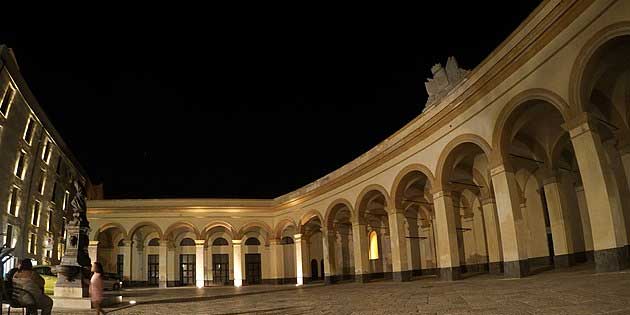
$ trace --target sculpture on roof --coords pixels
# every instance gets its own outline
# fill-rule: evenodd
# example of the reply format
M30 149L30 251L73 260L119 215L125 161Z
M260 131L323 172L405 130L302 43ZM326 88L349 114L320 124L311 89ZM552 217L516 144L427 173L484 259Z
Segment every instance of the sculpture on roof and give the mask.
M456 58L452 56L447 59L446 66L444 67L439 63L434 65L431 69L434 78L429 78L427 82L425 82L425 86L429 97L428 97L425 109L438 103L443 98L457 85L464 80L469 71L459 68Z

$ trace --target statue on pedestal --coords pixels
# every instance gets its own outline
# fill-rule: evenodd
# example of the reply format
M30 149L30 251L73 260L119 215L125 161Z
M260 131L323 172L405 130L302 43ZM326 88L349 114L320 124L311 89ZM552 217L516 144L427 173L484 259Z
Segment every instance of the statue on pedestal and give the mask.
M71 200L70 204L72 213L72 219L68 222L66 230L67 232L65 251L60 264L57 269L58 273L58 279L54 291L55 297L83 298L89 296L89 288L91 261L88 253L89 237L89 224L86 213L87 211L85 189L84 184L74 180L72 183Z

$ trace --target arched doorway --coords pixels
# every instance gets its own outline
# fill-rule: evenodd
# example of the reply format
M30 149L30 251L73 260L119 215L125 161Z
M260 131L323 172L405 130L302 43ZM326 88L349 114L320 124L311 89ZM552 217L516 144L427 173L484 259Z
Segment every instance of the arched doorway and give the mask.
M345 203L336 203L330 210L328 216L327 229L328 235L325 236L328 243L329 258L330 268L329 272L330 276L329 281L333 282L353 279L354 273L353 233L352 224L352 213L349 206Z
M312 216L307 222L301 225L301 231L303 242L303 256L306 260L311 262L309 268L303 268L304 279L310 279L310 281L315 281L324 280L323 265L323 260L324 254L323 250L322 229L322 223L319 216ZM319 260L322 262L321 267L317 265Z
M365 237L368 241L368 248L362 249L363 251L367 251L369 279L386 278L391 278L393 270L392 251L392 244L391 239L390 230L389 217L387 209L387 198L381 190L376 189L368 191L362 195L357 207L358 215L358 225L365 225L365 231L359 231L362 233L367 233L367 235L361 235L361 238Z
M311 262L311 267L310 271L311 275L311 281L317 281L318 279L319 274L318 271L318 262L316 259L312 259Z
M433 218L434 214L430 179L421 171L416 168L409 170L404 170L401 174L402 177L395 183L393 190L395 207L404 211L405 221L405 225L403 231L405 239L405 250L407 251L408 267L412 272L412 276L417 276L431 274L435 274L435 268L437 268L435 245L435 235Z

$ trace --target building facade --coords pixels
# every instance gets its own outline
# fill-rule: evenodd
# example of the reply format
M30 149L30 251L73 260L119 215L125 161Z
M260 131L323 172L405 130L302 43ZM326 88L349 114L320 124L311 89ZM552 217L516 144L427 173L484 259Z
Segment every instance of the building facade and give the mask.
M66 214L69 206L70 180L77 179L89 185L89 180L85 173L47 117L25 82L12 51L5 46L0 46L0 207L2 240L7 246L15 248L14 255L19 258L29 258L39 264L56 264L60 261L64 248Z
M599 272L622 270L630 264L630 62L630 1L620 0L550 0L544 2L498 47L475 69L463 71L451 57L444 67L436 65L426 86L430 99L422 113L379 145L337 170L300 189L270 200L196 199L148 200L90 200L87 213L92 225L90 251L92 258L102 262L108 271L120 273L128 283L160 286L225 284L290 283L323 280L329 283L344 280L369 281L378 277L404 281L419 275L434 274L445 280L456 280L469 273L495 273L520 278L547 268L589 264Z

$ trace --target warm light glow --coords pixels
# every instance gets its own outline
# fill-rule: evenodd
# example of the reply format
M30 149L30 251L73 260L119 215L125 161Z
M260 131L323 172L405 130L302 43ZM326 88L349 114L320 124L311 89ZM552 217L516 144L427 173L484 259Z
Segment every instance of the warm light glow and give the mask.
M135 300L131 300L130 299L129 304L134 305L136 304L136 301Z
M379 259L378 244L378 239L376 231L371 231L369 234L369 259L371 260L375 260Z
M199 282L197 282L196 287L199 288L203 288L204 286L204 284Z

